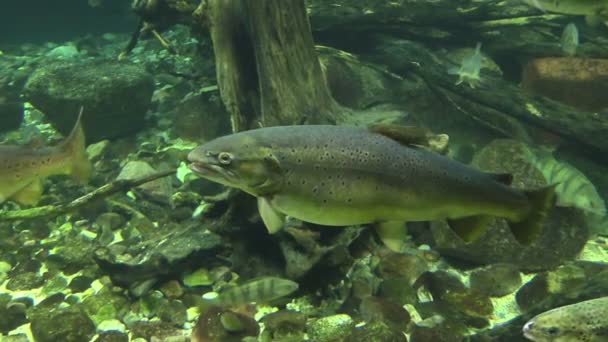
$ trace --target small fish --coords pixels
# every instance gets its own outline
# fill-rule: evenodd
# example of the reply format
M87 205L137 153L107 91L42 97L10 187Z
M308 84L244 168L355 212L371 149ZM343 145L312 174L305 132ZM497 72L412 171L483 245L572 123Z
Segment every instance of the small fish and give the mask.
M548 184L556 184L557 206L569 206L578 208L584 211L601 217L605 216L606 212L605 202L599 194L593 184L583 173L573 166L565 162L556 160L550 153L542 151L537 151L532 153L530 159L532 163L543 175Z
M604 0L524 0L527 4L546 12L551 12L574 15L584 15L586 20L589 25L595 26L603 23L608 26L608 1Z
M590 300L557 308L540 314L533 318L524 325L523 330L524 336L530 340L537 342L604 342L608 341L608 296Z
M577 27L574 23L569 23L564 29L561 38L561 45L562 49L567 56L574 56L578 47L579 43L579 35Z
M265 277L255 278L240 285L228 288L219 292L218 301L224 305L236 305L250 303L254 302L259 303L268 303L280 298L287 296L297 290L299 286L296 282L286 279L275 277L267 276Z
M66 139L56 146L52 147L43 147L0 145L0 204L8 199L27 205L33 205L37 203L43 192L42 180L51 175L65 174L70 175L81 182L87 180L91 171L91 165L86 156L84 132L81 125L82 110L73 129Z
M450 74L458 75L459 77L458 81L454 84L458 85L466 81L471 88L475 88L481 82L480 73L482 67L481 42L478 42L476 46L475 51L470 55L463 58L460 68L452 68L448 70L449 75Z
M542 218L553 205L553 188L549 187L532 191L522 191L509 187L511 176L484 173L424 148L440 137L411 127L380 125L370 128L323 125L299 125L262 128L238 133L218 138L196 148L189 153L190 168L203 177L218 183L237 188L257 197L260 215L269 232L274 233L282 228L288 216L299 220L327 226L344 226L362 224L375 224L378 234L386 246L395 251L402 251L407 234L403 221L425 221L449 218L454 231L466 241L476 240L481 235L490 216L504 217L510 221L513 234L521 243L530 243L538 237L542 228Z

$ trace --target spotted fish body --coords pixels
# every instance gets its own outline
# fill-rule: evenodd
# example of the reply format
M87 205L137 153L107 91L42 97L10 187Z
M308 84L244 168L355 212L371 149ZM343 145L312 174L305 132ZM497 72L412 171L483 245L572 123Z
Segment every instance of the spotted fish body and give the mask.
M557 308L540 314L533 318L524 325L523 332L524 336L529 339L536 342L604 342L608 341L608 296L599 298Z
M208 179L241 189L257 197L260 211L270 232L280 229L285 215L320 225L339 226L373 223L414 221L469 217L475 215L499 216L518 222L530 216L534 206L526 194L496 180L495 175L487 174L423 148L405 144L388 136L362 128L322 125L272 127L243 132L215 139L193 150L189 156L192 169Z
M71 175L78 180L86 180L90 173L91 167L85 152L85 139L79 116L78 120L71 134L62 142L58 145L53 147L43 147L33 148L29 146L0 145L0 204L9 198L23 204L35 204L39 199L42 193L42 180L50 175L65 174Z
M266 304L273 301L286 296L292 293L298 289L299 285L295 282L288 279L267 276L253 279L240 285L225 289L219 293L219 302L224 305L236 305L249 303L253 302Z

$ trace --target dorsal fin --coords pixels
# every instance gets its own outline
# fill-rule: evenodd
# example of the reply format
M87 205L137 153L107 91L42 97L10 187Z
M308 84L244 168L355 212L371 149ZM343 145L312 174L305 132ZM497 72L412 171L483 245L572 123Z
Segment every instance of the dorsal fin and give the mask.
M376 124L368 127L369 131L385 136L398 142L401 144L411 146L423 146L439 153L444 153L447 149L449 137L445 134L435 134L426 129L413 126L403 126L388 124Z
M33 149L38 149L44 146L44 142L42 138L43 137L37 136L33 137L32 137L28 143L27 142L26 147Z
M503 184L507 185L511 185L511 184L513 180L513 175L509 173L486 173L487 175L496 181Z

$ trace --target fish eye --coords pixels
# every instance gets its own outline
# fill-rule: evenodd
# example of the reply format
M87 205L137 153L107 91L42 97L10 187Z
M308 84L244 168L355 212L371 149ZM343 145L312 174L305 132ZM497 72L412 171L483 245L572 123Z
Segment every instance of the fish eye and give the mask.
M231 154L227 152L223 152L219 153L217 158L220 163L221 164L225 165L229 165L231 162L233 158L232 154Z
M555 327L551 327L547 329L546 328L546 332L550 335L557 335L559 332L559 328Z

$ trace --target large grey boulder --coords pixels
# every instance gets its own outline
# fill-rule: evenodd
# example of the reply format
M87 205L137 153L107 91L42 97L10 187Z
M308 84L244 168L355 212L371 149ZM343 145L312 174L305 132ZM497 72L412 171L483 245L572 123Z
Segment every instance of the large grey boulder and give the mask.
M154 86L153 78L140 66L103 59L89 59L82 61L60 61L41 66L31 75L24 88L24 95L29 102L46 114L52 125L63 134L68 134L75 122L80 106L84 106L83 124L88 143L125 136L135 133L143 127L145 114L150 104Z

